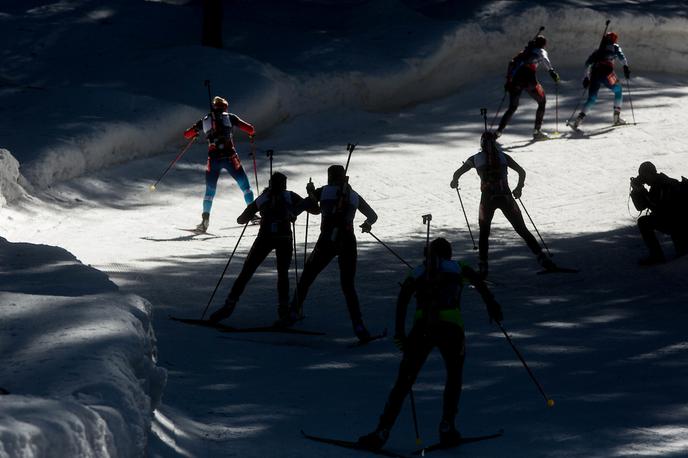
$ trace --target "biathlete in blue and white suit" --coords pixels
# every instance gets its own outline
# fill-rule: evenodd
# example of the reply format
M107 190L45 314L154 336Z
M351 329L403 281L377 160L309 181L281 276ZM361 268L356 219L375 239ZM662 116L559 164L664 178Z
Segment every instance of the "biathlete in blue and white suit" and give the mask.
M367 218L360 226L364 233L369 231L377 219L377 215L364 199L351 188L345 175L345 169L340 164L328 167L328 184L316 190L311 182L307 187L309 198L319 203L321 215L321 232L312 252L307 259L291 305L291 319L285 321L285 325L289 325L301 316L303 304L310 287L319 273L336 257L338 258L341 285L355 333L362 342L369 339L370 335L363 323L359 301L355 288L355 278L357 258L357 245L353 225L354 216L358 210Z
M483 132L481 139L481 151L467 159L459 169L454 172L450 187L457 189L459 178L470 169L475 168L481 180L481 198L479 212L479 270L483 277L487 276L488 268L488 252L491 223L496 209L500 209L516 231L524 240L543 268L552 270L556 267L549 257L545 254L535 238L526 226L516 200L520 198L525 181L526 171L497 145L495 134L491 132ZM507 178L508 168L515 170L519 176L518 184L512 193L509 187Z
M602 84L614 92L613 125L622 125L627 123L620 116L623 94L621 83L614 71L614 60L619 60L623 66L624 77L630 78L630 70L626 58L618 42L618 35L612 31L604 36L600 47L589 56L585 63L586 69L582 83L583 87L588 89L588 97L580 113L570 125L572 129L577 130L589 110L596 102L599 89Z
M208 143L208 158L205 176L206 182L206 189L203 202L202 222L195 228L200 232L206 232L209 225L209 217L221 169L226 169L236 181L243 193L246 204L253 202L254 196L250 186L248 178L242 166L233 141L233 128L237 127L248 134L252 139L255 134L255 128L250 124L244 121L234 114L227 112L228 101L221 97L214 97L212 111L184 132L184 136L188 139L194 138L201 132L205 133Z
M524 89L538 104L534 126L533 139L547 139L549 137L541 131L545 110L546 98L542 85L537 81L536 72L538 65L544 64L554 82L558 83L560 78L551 63L545 48L547 41L543 35L537 35L522 51L511 60L508 66L504 89L509 95L509 106L502 117L495 135L500 136L518 107L521 93Z

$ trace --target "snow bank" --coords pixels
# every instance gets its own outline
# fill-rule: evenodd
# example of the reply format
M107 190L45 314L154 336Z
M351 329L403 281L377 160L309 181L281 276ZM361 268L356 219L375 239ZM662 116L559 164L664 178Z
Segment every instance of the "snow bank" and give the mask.
M70 254L60 248L27 244L14 244L0 238L0 337L1 349L0 386L11 394L0 397L0 457L131 457L144 455L153 410L159 403L166 379L166 371L156 366L156 342L151 323L151 305L139 296L120 294L107 278L93 269L82 265ZM42 284L53 273L57 280ZM96 272L88 276L88 270Z
M0 148L0 208L8 202L13 200L22 195L25 192L19 183L20 178L19 163L8 150Z
M534 7L516 16L482 18L478 21L463 24L445 34L434 52L407 60L400 66L396 63L389 63L394 71L369 74L356 72L322 75L304 78L292 78L273 75L279 86L279 96L274 108L292 111L283 113L282 117L338 106L378 111L387 111L451 94L471 82L480 80L487 75L503 74L508 62L534 34L540 25L547 24L548 49L553 65L559 69L571 69L561 74L563 80L572 80L573 89L578 90L578 80L582 78L585 60L598 44L608 15L588 8L554 8ZM657 17L647 14L639 15L626 12L615 15L611 30L617 31L634 73L651 72L688 74L688 19ZM570 90L566 85L561 90Z

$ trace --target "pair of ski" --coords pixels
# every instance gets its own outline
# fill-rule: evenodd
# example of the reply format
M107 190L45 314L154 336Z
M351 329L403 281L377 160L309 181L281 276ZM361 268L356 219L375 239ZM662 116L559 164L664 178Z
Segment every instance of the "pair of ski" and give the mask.
M327 334L319 331L313 331L294 328L275 325L260 326L254 327L238 327L230 326L220 323L216 323L206 320L168 316L172 320L177 321L182 323L212 328L216 329L222 332L233 333L253 333L268 332L292 334L319 336L323 336ZM358 341L348 345L349 349L365 345L373 341L385 338L387 335L387 328L381 334L372 335L366 339L359 339Z
M371 449L362 447L358 442L317 436L312 435L305 433L302 429L301 433L304 437L310 440L346 448L363 451L394 458L407 458L409 456L384 449ZM470 436L464 437L457 443L447 445L438 443L412 451L411 455L416 456L423 456L427 453L438 450L445 450L461 446L466 444L488 440L497 438L503 436L504 430L500 430L493 434L478 436Z

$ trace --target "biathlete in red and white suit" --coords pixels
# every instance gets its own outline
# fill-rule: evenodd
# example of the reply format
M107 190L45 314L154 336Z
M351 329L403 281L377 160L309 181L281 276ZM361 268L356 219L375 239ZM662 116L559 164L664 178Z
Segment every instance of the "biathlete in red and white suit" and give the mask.
M221 97L214 97L212 111L185 131L184 135L187 139L191 139L203 132L208 142L208 158L206 170L206 189L203 202L202 222L198 225L197 230L205 233L209 224L209 217L221 169L226 169L236 181L243 193L245 202L249 204L255 199L250 186L248 178L242 166L233 141L233 128L236 127L245 132L252 137L256 134L254 126L244 121L234 114L227 112L228 101Z
M541 131L545 110L546 100L544 89L537 80L536 73L539 64L543 64L549 72L552 79L557 83L561 80L550 62L545 46L547 42L544 36L538 35L517 55L509 62L504 89L509 93L509 107L502 117L495 135L500 136L518 107L521 93L524 89L538 104L534 126L533 138L538 139L548 138L546 134Z

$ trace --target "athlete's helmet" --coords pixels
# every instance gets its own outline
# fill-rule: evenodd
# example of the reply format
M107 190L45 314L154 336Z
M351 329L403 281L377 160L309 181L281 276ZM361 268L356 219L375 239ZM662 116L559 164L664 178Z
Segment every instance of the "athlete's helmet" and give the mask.
M333 165L328 168L328 184L332 185L333 184L337 185L342 184L345 177L345 170L343 166L339 165Z
M533 45L537 48L545 48L547 43L546 37L542 35L538 35L534 38L533 43Z
M228 107L228 101L221 97L217 96L213 98L213 108L218 109L226 110Z
M270 182L270 188L274 191L282 191L286 190L287 178L285 175L279 172L275 172L272 176Z
M614 32L609 32L604 36L604 40L605 44L616 44L618 40L618 35Z
M496 142L497 137L495 133L491 131L485 131L481 136L481 148L484 152L485 151L490 147L494 147Z
M441 237L434 240L430 243L430 254L431 258L435 258L449 260L452 256L452 248L450 242L444 238Z

